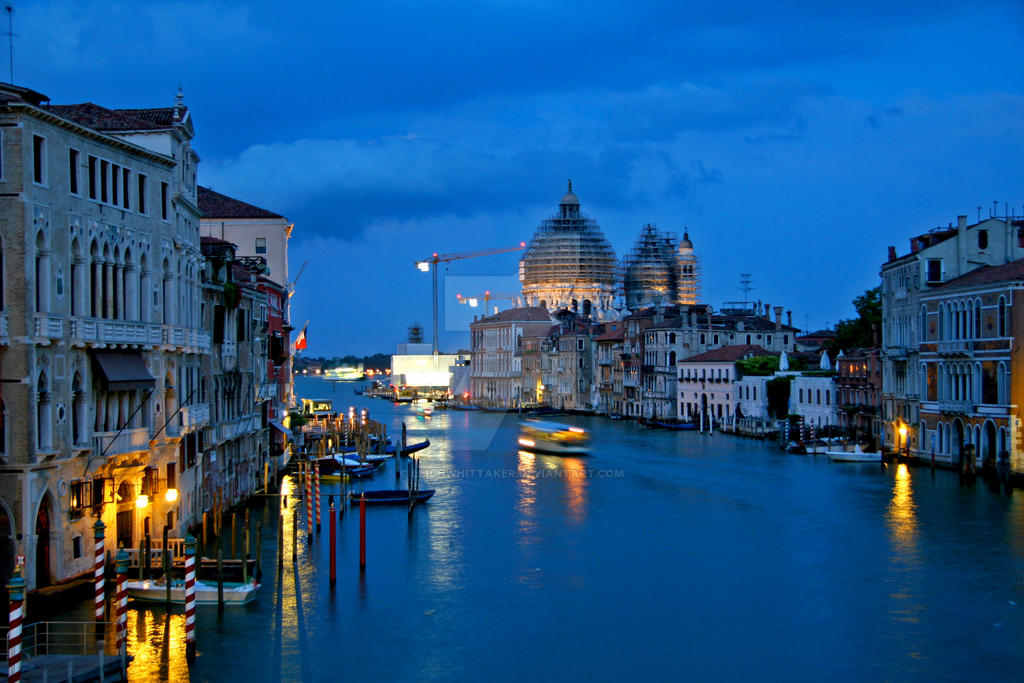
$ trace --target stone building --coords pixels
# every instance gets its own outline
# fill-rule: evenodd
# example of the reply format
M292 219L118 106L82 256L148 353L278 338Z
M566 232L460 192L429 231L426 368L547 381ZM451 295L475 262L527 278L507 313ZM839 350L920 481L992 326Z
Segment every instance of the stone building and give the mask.
M255 273L255 286L263 293L265 301L259 304L253 315L265 329L258 333L267 339L268 347L265 357L266 367L262 382L257 387L257 397L272 427L266 434L270 454L278 467L284 465L287 433L285 420L289 407L294 405L291 341L290 300L294 290L288 271L288 243L295 225L279 214L203 187L198 186L198 203L203 215L200 221L200 233L204 238L219 239L233 245L234 259Z
M955 465L962 464L970 445L979 464L994 467L997 455L1004 451L1010 455L1011 469L1016 472L1024 471L1020 433L1021 411L1015 388L1022 362L1018 339L1024 320L1024 306L1019 302L1024 290L1024 258L997 266L982 266L920 294L920 313L914 322L919 340L915 373L920 392L920 423L916 426L920 439L916 455Z
M885 446L927 454L931 446L919 435L921 394L918 320L921 316L921 297L931 289L985 265L996 266L1024 257L1024 221L992 217L968 226L966 215L960 215L956 226L940 227L910 239L910 252L899 257L895 247L890 246L887 260L881 267L882 333L881 357L882 371L882 401L883 442ZM965 311L968 320L974 316L974 311ZM901 435L900 428L906 429L906 436Z
M878 348L853 350L849 355L841 355L836 359L837 373L835 378L836 394L839 410L839 423L849 435L861 438L875 437L876 443L880 436L880 415L881 369Z
M790 414L801 416L806 424L819 428L829 426L835 426L839 424L838 412L836 402L836 385L833 377L808 374L799 374L794 377L790 389Z
M545 308L551 311L563 309L599 320L612 317L615 311L618 276L615 254L597 223L581 213L579 200L573 192L570 181L568 192L562 197L557 215L541 223L520 262L519 275L522 284L523 298L527 306Z
M623 352L625 333L625 327L621 321L604 323L604 332L594 338L596 353L595 381L598 388L599 398L596 410L599 414L612 415L622 415L624 411L622 399Z
M509 309L474 321L470 326L472 349L470 368L470 393L472 402L481 406L511 408L519 405L523 399L522 378L522 361L523 337L535 337L546 332L557 322L544 307L525 307Z
M51 105L43 94L5 84L0 87L0 242L3 285L0 354L2 372L3 448L0 497L0 571L10 570L13 551L27 555L25 577L31 589L86 573L92 568L93 523L103 520L109 547L136 546L144 533L159 535L166 525L175 536L196 517L197 501L178 493L185 477L195 477L186 437L204 424L207 414L197 396L203 355L209 353L210 339L201 324L199 275L202 267L195 179L199 158L192 149L193 122L179 92L173 106L151 109L109 109L93 104Z

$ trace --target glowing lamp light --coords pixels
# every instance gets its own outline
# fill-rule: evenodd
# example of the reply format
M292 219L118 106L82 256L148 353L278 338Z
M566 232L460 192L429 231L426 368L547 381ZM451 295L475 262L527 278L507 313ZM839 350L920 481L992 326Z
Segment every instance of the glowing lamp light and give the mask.
M429 272L430 268L430 263L426 261L421 261L416 264L418 269L422 272Z
M908 431L906 426L900 426L899 431L900 436L904 438L906 437Z
M535 442L532 440L524 438L519 438L518 443L523 446L530 448L535 447Z
M144 494L140 494L136 499L136 508L142 509L148 506L149 502L148 495Z
M174 488L169 488L165 494L165 502L172 503L178 500L178 490Z

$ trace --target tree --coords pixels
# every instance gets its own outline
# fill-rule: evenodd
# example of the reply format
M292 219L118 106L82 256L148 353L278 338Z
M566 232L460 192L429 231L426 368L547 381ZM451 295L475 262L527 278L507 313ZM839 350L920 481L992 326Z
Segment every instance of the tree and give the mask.
M836 339L828 344L829 355L835 355L841 350L845 351L861 347L871 347L875 345L875 336L876 330L880 329L882 308L880 294L880 287L876 287L867 291L853 300L853 305L857 313L857 317L840 321L836 327Z

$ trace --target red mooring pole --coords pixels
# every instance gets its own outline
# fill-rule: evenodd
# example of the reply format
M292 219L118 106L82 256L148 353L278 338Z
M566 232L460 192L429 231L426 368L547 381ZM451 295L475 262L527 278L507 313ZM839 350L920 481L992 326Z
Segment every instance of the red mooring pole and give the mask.
M312 468L308 467L308 462L307 464L306 489L307 526L308 541L312 541L313 531L313 501Z
M16 566L14 575L7 585L9 596L9 626L7 638L8 652L7 656L8 672L7 679L8 683L20 683L21 673L21 649L23 609L26 582L20 575L20 567Z
M334 507L333 496L329 496L329 525L330 547L329 574L329 584L332 590L335 586L336 580L336 518L334 514ZM340 504L345 504L341 500Z
M196 542L195 537L187 536L185 543L185 611L186 621L185 625L186 639L186 658L189 663L194 661L196 648L195 629L195 623L196 613L195 602L196 589L195 585L196 577L195 564Z
M104 622L105 612L105 547L104 538L105 526L101 520L97 520L94 526L95 552L94 582L95 592L95 620L100 623Z
M319 533L321 529L320 487L320 482L319 463L318 461L314 463L314 496L315 510L316 532Z
M129 560L127 552L122 548L118 553L116 559L116 583L115 606L116 621L117 651L119 655L126 651L127 631L126 625L127 605L127 593L125 587L125 582Z
M366 564L366 505L365 494L361 494L360 499L360 570L365 572Z

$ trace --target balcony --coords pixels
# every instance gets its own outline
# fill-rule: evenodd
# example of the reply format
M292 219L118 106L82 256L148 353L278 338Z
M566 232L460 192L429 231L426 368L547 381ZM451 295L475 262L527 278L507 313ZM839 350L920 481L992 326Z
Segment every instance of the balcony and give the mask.
M210 338L209 334L200 330L169 325L162 325L163 335L163 344L170 350L192 351L197 352L210 351Z
M6 313L0 313L0 344L5 346L9 344L9 328L8 317Z
M259 416L253 416L238 418L218 424L215 428L215 439L217 443L238 438L261 429Z
M178 422L182 432L187 433L208 424L210 419L210 403L193 403L182 407L178 415Z
M69 335L73 345L104 348L109 345L126 345L150 347L161 344L160 324L135 321L124 321L77 317L70 320Z
M969 340L957 340L953 341L942 341L937 343L937 351L940 355L951 357L973 357L974 353L973 341Z
M238 354L238 344L234 341L224 340L221 345L221 352L222 358L227 357L235 358Z
M275 399L277 396L277 391L278 387L275 383L268 379L257 385L256 392L256 401L261 402Z
M63 318L45 314L36 314L34 321L34 337L37 342L43 342L43 345L48 345L50 340L55 340L63 338Z
M143 427L134 429L125 429L120 432L100 432L94 434L94 453L106 456L112 456L149 451L150 429Z
M936 405L939 412L945 414L969 414L973 412L973 403L969 401L957 400L938 400Z

